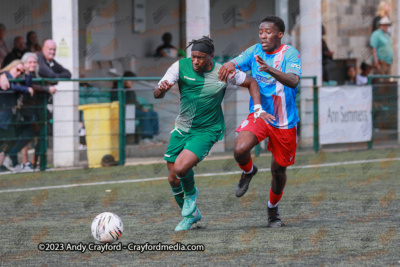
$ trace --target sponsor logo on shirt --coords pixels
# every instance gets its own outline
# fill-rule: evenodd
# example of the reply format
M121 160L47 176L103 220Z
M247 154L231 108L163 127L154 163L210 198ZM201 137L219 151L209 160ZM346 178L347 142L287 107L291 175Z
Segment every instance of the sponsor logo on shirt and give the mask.
M195 81L195 79L193 78L189 78L191 77L184 76L184 78L190 80Z
M257 82L264 83L268 85L272 84L276 84L276 79L272 77L264 77L260 75L256 74L254 78Z
M301 69L301 66L297 64L293 63L292 62L291 67L292 67L296 68Z

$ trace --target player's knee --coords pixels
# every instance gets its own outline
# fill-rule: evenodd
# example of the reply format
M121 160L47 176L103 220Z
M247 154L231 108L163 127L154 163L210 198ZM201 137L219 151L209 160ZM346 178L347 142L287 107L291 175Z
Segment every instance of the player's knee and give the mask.
M180 180L176 178L176 175L174 174L169 174L168 179L170 185L174 188L179 187L180 185Z
M234 156L236 160L240 160L242 156L243 157L247 152L249 152L245 145L240 143L238 144L236 144L234 150Z
M181 177L187 176L186 175L189 171L191 169L188 169L182 166L176 165L174 167L174 171L176 175L176 176Z

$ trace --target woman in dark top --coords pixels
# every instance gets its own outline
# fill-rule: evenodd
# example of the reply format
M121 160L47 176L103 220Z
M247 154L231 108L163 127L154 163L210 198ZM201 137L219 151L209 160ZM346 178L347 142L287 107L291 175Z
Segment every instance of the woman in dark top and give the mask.
M40 135L40 125L43 123L37 123L43 121L41 114L43 114L41 107L42 107L42 93L53 95L58 90L53 86L42 86L32 83L32 78L36 78L38 70L37 57L35 53L28 52L24 54L21 60L24 64L25 70L24 77L25 75L25 82L21 83L27 86L31 86L34 90L36 94L33 96L27 95L23 95L22 104L18 111L19 119L15 128L16 134L19 138L9 152L14 167L16 172L25 172L34 171L34 166L37 160L34 160L34 164L29 162L28 155L29 144ZM22 164L18 166L18 159L17 154L20 150L22 153ZM39 149L38 146L35 150L35 154L39 153Z
M0 98L0 150L5 153L9 153L9 151L13 146L16 141L15 125L14 120L15 120L13 111L17 104L17 93L22 94L29 94L33 97L34 92L33 88L27 86L21 85L15 82L9 82L9 88L6 90L1 92L2 94ZM25 68L23 63L19 60L15 60L4 68L0 72L6 74L8 80L18 78L25 72ZM4 156L0 160L0 171L9 171L3 164Z

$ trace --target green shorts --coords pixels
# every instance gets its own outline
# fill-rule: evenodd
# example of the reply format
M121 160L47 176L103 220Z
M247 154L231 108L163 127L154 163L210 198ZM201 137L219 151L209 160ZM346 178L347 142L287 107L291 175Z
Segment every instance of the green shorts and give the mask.
M164 158L166 161L174 163L177 157L178 157L182 150L186 149L192 152L199 158L199 162L203 160L208 154L212 147L218 140L220 133L209 132L205 131L198 131L190 133L186 133L175 129L171 134L171 136L167 150L165 153Z

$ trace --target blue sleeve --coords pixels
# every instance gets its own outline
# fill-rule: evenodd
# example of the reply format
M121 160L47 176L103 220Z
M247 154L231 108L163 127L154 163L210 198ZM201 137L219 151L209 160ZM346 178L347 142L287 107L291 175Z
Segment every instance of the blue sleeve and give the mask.
M10 89L20 93L25 93L29 94L29 90L27 86L20 85L13 82L10 82Z
M9 90L12 90L21 93L29 93L29 91L28 86L24 86L14 82L10 82L10 86ZM5 72L6 76L7 76L8 80L13 79L15 78L8 72Z
M253 45L244 51L242 54L235 58L231 60L235 65L235 67L242 71L246 71L251 70L253 59L254 61L254 50L256 45Z
M285 73L293 73L297 75L301 78L301 61L299 52L294 48L288 50L286 55L285 56Z

